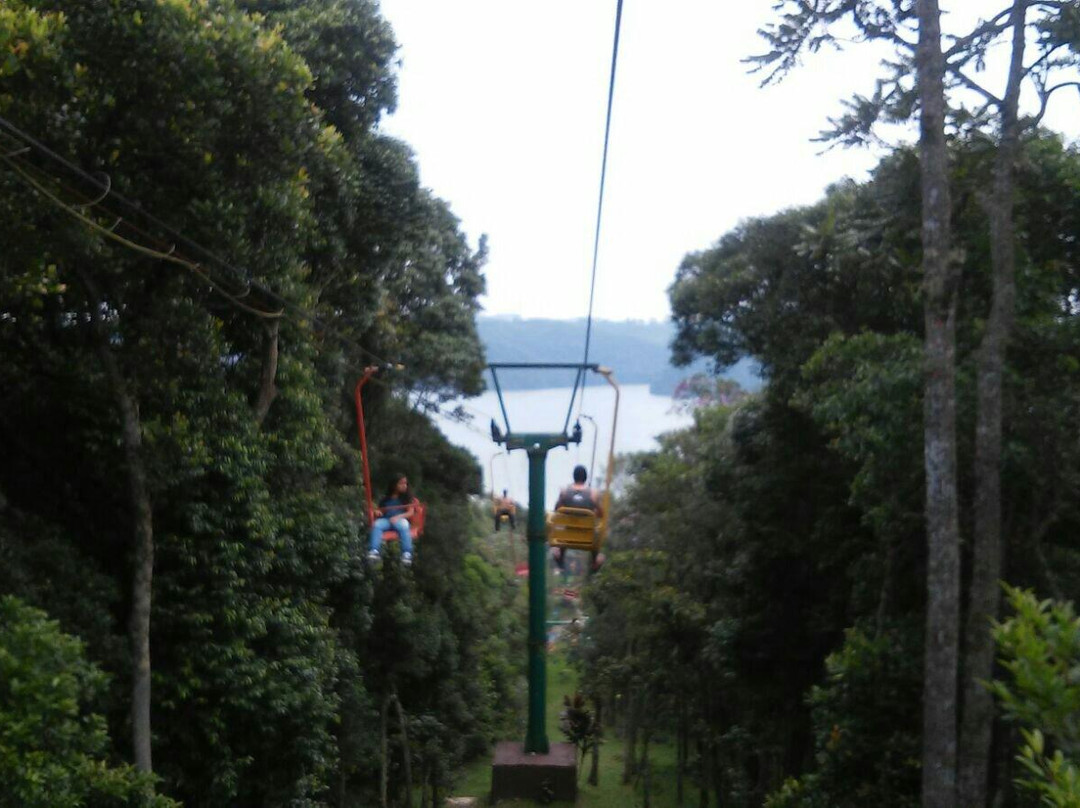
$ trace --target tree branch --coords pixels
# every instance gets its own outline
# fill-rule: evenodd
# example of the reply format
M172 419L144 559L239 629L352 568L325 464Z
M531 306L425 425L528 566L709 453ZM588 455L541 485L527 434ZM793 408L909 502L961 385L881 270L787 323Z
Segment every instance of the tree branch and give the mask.
M1039 113L1031 119L1030 126L1035 127L1041 122L1047 111L1050 98L1055 91L1067 87L1076 87L1080 92L1080 81L1069 81L1060 83L1047 89L1040 89L1041 104Z
M958 68L949 68L949 72L957 78L961 84L983 96L990 104L998 106L1002 105L1002 100L990 92L966 75Z
M996 36L1008 28L1008 23L1003 21L1009 17L1012 11L1011 6L1000 12L994 17L980 24L975 30L963 37L957 38L944 54L946 61L951 59L978 39L988 36Z
M264 357L259 390L254 408L256 424L261 427L278 392L275 382L278 364L279 348L278 338L280 327L280 320L272 320L266 324L264 340Z
M1051 56L1063 47L1065 47L1070 43L1066 42L1061 42L1047 49L1039 58L1030 65L1024 68L1025 75L1033 71L1037 68Z

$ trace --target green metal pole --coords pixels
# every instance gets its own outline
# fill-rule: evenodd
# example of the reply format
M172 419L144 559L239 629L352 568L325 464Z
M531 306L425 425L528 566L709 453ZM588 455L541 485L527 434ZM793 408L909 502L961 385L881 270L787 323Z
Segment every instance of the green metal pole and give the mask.
M528 668L529 702L527 731L524 747L526 753L549 753L549 745L546 730L546 591L545 579L547 556L545 513L545 465L548 446L546 441L538 441L527 447L529 462L529 510L527 530L529 553L529 663Z

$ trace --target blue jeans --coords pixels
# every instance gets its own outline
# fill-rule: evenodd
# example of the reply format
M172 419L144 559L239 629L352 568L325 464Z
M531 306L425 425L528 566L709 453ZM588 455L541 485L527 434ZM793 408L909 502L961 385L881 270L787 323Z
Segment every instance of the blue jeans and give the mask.
M409 522L405 517L394 517L392 522L390 518L382 517L375 520L371 530L369 550L377 551L381 548L383 531L394 529L400 537L402 553L412 553L412 540Z

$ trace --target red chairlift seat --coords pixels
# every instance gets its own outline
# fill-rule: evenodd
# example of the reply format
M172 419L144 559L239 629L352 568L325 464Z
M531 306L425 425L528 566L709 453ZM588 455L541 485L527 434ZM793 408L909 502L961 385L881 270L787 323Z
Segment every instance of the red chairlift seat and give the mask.
M373 498L365 423L362 402L362 389L379 369L376 365L365 368L364 374L358 381L355 387L354 395L357 418L357 424L361 453L367 522L369 527L374 524L376 519ZM426 514L426 507L418 498L412 501L413 514L409 519L412 539L419 539L424 533ZM383 542L398 541L400 537L396 530L391 528L384 531L382 538Z
M413 514L408 520L410 525L410 531L413 539L419 539L423 534L425 522L426 506L418 500L414 500L412 504ZM397 531L391 528L384 531L382 538L383 542L398 541L400 537ZM369 524L373 523L374 514L369 514Z

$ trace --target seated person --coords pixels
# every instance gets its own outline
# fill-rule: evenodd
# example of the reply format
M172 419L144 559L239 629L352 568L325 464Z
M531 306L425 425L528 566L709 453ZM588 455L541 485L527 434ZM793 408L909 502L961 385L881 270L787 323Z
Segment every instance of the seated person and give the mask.
M578 464L573 471L573 483L561 491L555 506L556 511L564 507L584 509L592 511L598 519L603 517L600 494L586 485L588 473L584 466ZM565 548L559 547L554 550L554 559L559 568L565 570ZM595 572L603 562L601 556L594 552L592 560L592 568Z
M603 516L599 493L586 485L587 471L583 465L577 465L573 471L573 484L565 488L561 491L555 506L556 510L565 507L585 509L590 510L599 518Z
M409 519L413 516L415 499L411 492L405 475L396 475L386 494L374 512L376 517L371 528L368 559L376 562L380 557L380 550L384 531L395 530L400 538L402 553L402 562L406 565L412 564L412 539Z
M512 530L516 529L515 519L516 511L516 505L512 499L508 497L508 490L504 488L502 496L494 498L494 507L495 513L494 520L496 533L500 530L503 515L508 518Z

